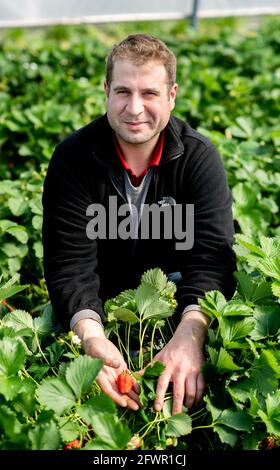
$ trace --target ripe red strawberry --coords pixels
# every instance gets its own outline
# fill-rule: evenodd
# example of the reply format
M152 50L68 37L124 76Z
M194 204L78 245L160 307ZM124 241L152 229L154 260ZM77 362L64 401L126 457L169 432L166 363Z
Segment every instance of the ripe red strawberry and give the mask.
M72 441L67 444L66 443L63 447L64 450L70 450L74 448L74 449L76 448L80 448L81 446L80 441L77 439L76 439Z
M132 389L134 382L134 380L129 370L123 370L119 375L117 378L117 383L119 391L123 394L127 393Z

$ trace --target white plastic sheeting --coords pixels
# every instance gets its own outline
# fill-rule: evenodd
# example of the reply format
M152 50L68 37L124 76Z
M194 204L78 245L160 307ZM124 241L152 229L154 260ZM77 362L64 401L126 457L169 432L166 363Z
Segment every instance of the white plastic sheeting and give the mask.
M193 9L194 0L105 0L0 0L0 27L25 26L36 26L52 24L94 23L120 21L143 20L177 19L191 16ZM280 14L280 0L237 0L199 0L197 16L202 17L236 16L268 14Z

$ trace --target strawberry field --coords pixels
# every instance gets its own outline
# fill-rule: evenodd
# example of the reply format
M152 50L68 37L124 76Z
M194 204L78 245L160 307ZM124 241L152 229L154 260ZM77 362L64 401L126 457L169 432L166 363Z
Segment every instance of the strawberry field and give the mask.
M111 450L139 449L144 450L259 450L280 448L280 215L280 18L266 18L249 26L242 20L203 21L198 31L187 30L185 22L153 23L95 26L56 27L39 30L8 30L0 34L0 450L58 450L62 449ZM53 315L43 275L42 262L43 251L41 237L43 183L48 163L55 146L62 138L103 113L105 109L103 86L105 58L110 47L128 33L142 31L150 33L162 38L177 56L179 91L174 114L187 121L215 143L223 159L234 201L235 249L238 259L237 290L229 302L217 291L208 292L199 302L211 320L205 347L206 362L203 371L206 381L206 392L202 404L172 416L171 392L167 394L163 410L157 413L153 408L156 381L162 370L162 364L152 361L157 352L170 338L174 329L172 317L176 307L176 287L156 266L142 275L137 289L120 292L115 299L107 299L105 306L107 336L121 349L133 377L140 385L141 409L133 411L117 407L110 398L102 393L95 380L102 365L102 361L84 355L78 338L71 332L61 331ZM146 372L140 377L136 372L144 367Z

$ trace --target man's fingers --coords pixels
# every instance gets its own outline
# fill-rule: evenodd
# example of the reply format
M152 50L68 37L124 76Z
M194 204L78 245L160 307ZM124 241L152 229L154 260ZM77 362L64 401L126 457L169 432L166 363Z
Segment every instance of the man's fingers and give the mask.
M196 375L192 374L191 374L187 377L186 381L185 400L185 404L188 409L190 409L193 405L196 398L197 380Z
M140 402L138 393L137 393L132 389L127 395L140 406Z
M197 387L195 403L197 405L202 400L204 393L205 385L205 381L203 375L200 373L197 378Z
M120 368L121 366L121 361L113 357L109 356L106 356L102 358L104 362L104 365L114 368Z
M101 375L97 381L99 385L102 389L104 393L111 397L116 404L122 407L127 407L135 411L139 409L139 405L137 401L139 396L134 392L130 392L130 396L127 394L121 394L118 390L117 386L114 382L108 381L108 379Z
M170 375L166 373L163 373L159 378L157 383L156 394L156 398L154 404L154 408L156 411L160 411L162 409L164 401L165 394L169 384L170 380Z
M133 391L137 394L141 393L140 392L140 387L139 383L135 380L134 384L133 385Z
M175 380L177 381L173 381L173 394L172 413L173 415L182 412L182 408L184 399L185 391L185 385L184 380Z

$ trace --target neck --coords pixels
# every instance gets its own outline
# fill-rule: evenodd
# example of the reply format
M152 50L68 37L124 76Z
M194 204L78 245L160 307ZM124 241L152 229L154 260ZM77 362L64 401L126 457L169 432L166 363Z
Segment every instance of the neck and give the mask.
M140 144L131 144L124 141L117 136L116 137L122 153L126 161L130 167L136 175L140 174L147 166L151 159L159 137L157 134L151 141Z

